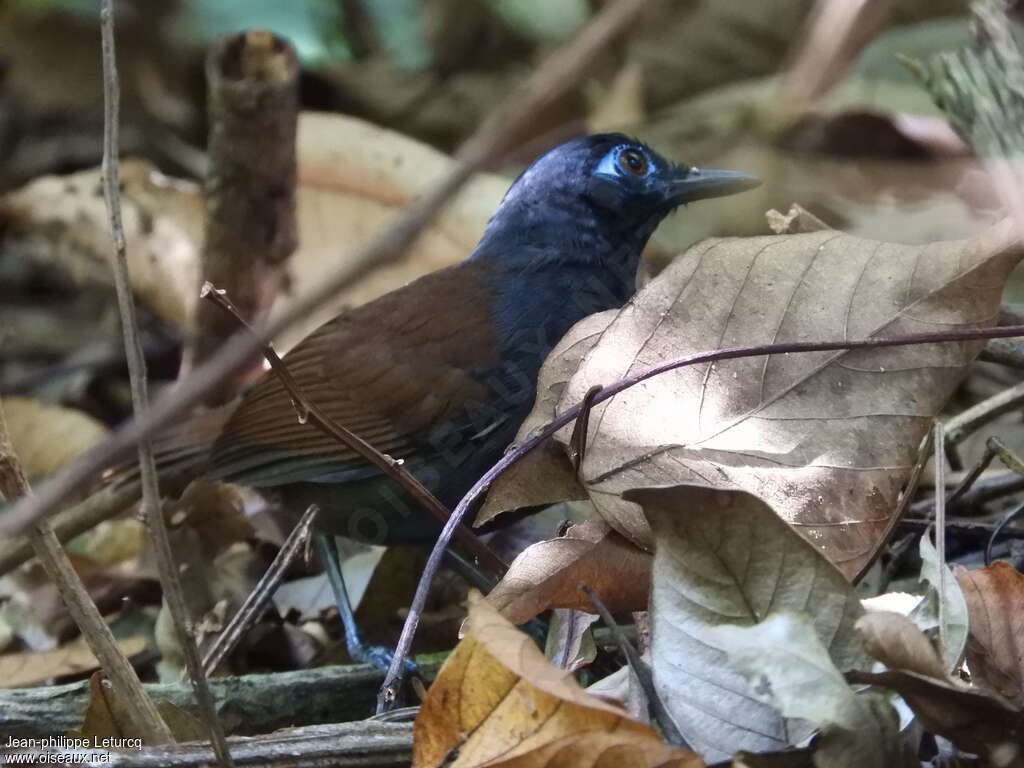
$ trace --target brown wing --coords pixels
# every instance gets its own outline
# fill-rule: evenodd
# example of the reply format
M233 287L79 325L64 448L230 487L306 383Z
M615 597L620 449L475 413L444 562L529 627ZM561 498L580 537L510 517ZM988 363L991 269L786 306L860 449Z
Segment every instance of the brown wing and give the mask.
M318 405L333 419L394 458L411 458L421 446L418 437L455 416L466 404L484 397L484 388L472 374L498 364L498 348L489 309L492 299L485 264L465 262L425 277L326 323L295 347L284 360L305 397ZM246 394L213 448L212 475L248 485L274 485L303 481L342 482L375 473L376 469L312 425L300 423L287 393L274 375L269 374Z

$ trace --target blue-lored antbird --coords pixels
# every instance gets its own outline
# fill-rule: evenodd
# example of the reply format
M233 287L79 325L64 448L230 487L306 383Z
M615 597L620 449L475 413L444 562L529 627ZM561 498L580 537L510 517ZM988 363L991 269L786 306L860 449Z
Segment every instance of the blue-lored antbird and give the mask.
M570 141L547 152L517 178L490 220L477 247L464 261L426 276L325 323L293 349L284 360L302 392L332 418L405 465L450 508L500 458L533 404L538 371L550 350L572 325L589 314L623 305L634 292L642 249L662 219L683 203L744 191L760 183L752 176L736 171L703 170L669 162L648 147L621 134L601 134ZM212 477L259 488L274 488L285 506L300 513L312 502L320 506L320 531L377 543L432 543L439 526L375 468L312 426L298 422L289 396L275 376L267 375L224 412L225 421L209 453L207 471ZM351 656L383 665L388 654L361 645L340 579L334 580ZM329 537L319 536L321 551L330 556Z

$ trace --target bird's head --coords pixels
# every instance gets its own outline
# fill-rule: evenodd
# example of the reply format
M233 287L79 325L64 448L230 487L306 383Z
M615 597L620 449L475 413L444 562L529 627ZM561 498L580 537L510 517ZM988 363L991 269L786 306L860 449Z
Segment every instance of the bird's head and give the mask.
M632 219L638 224L653 215L660 219L681 205L699 200L733 194L758 186L760 182L757 178L740 171L702 169L670 162L646 145L620 134L601 134L582 139L583 147L589 146L588 159L581 165L585 169L581 193L595 206L614 214Z
M565 259L607 264L624 264L635 272L641 249L663 218L680 205L703 199L737 193L759 185L759 180L743 172L702 169L670 162L649 147L620 133L591 135L559 145L541 156L514 182L490 222L478 251L513 258L518 254L536 263L544 260L545 253Z

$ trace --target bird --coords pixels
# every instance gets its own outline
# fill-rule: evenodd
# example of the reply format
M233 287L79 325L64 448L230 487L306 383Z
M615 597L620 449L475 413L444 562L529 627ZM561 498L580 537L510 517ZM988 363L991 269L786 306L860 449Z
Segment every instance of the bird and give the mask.
M708 170L670 162L645 144L617 132L571 139L542 154L511 184L472 252L463 261L425 276L326 322L292 349L283 360L302 393L334 420L401 463L450 509L504 453L534 404L538 371L553 347L576 322L593 313L623 306L635 292L642 251L660 222L684 203L746 191L761 182L741 171ZM189 455L202 453L207 477L272 492L284 507L298 514L312 504L319 506L317 546L328 565L352 657L386 667L387 650L365 646L356 628L337 564L332 534L378 544L432 545L440 526L375 467L316 428L297 419L290 396L277 377L268 373L223 411L212 445L191 448Z

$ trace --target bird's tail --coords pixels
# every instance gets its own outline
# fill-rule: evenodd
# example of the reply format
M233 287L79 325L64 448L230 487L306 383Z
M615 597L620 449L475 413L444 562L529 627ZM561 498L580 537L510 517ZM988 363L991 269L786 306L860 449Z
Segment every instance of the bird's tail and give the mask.
M159 475L173 475L179 478L195 478L205 473L208 467L212 448L214 443L237 406L239 399L225 405L195 412L156 434L153 444L154 456ZM137 459L134 457L110 468L103 473L102 485L119 487L138 480L140 473Z

